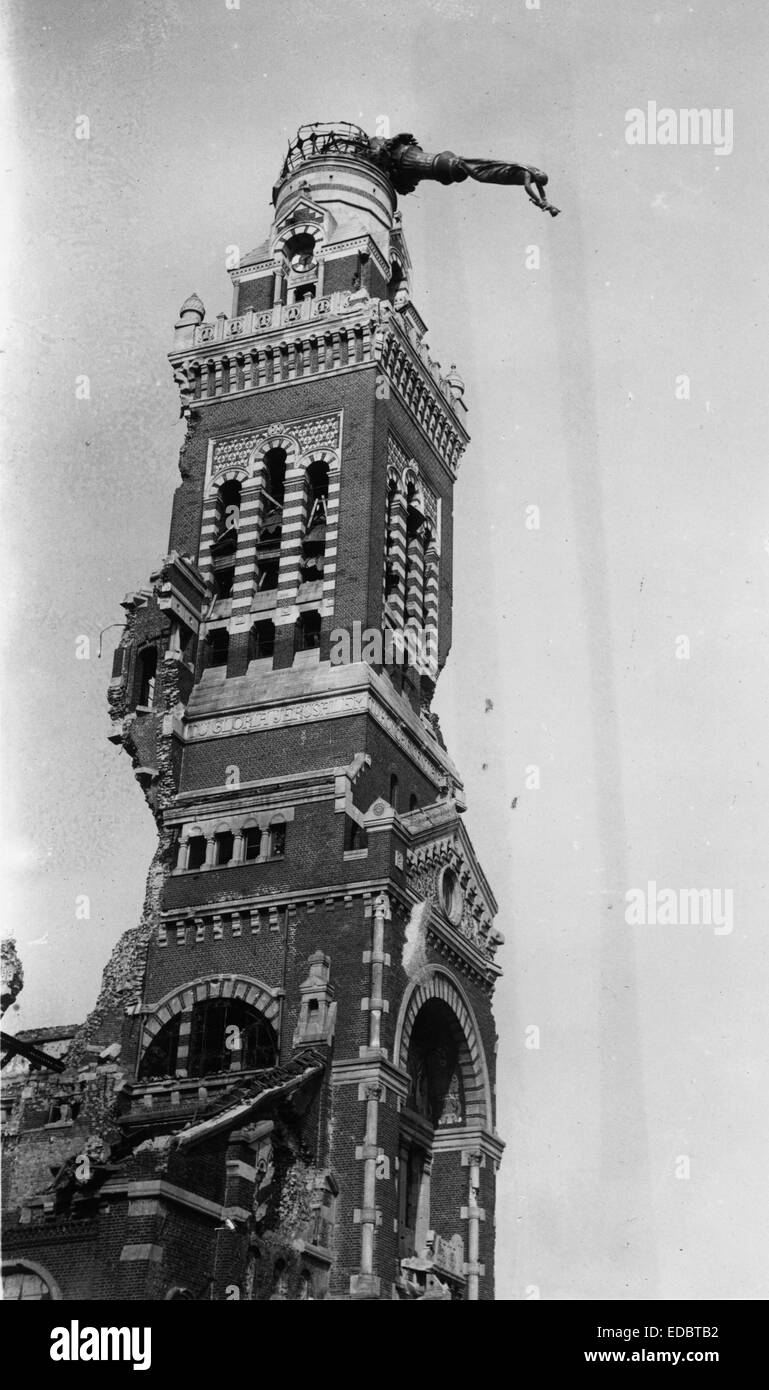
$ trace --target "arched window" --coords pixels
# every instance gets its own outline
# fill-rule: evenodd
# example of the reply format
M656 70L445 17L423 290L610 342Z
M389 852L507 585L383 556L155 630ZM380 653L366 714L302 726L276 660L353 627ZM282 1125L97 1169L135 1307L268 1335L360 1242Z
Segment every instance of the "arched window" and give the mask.
M192 1011L187 1071L189 1076L198 1077L234 1070L257 1069L274 1066L277 1055L277 1041L275 1033L269 1022L253 1008L239 999L202 1000L194 1005Z
M220 486L217 500L216 531L212 549L220 554L226 542L234 551L237 541L237 534L239 525L242 487L239 480L227 480Z
M256 585L258 592L275 590L278 584L287 456L283 449L275 448L268 451L264 459L261 491L262 507L257 546Z
M288 243L285 251L291 270L298 273L305 273L312 269L315 258L315 241L310 233L302 232L292 237Z
M407 1105L434 1126L444 1127L462 1123L464 1105L459 1061L460 1035L459 1025L453 1012L442 1000L434 999L425 1003L417 1016L411 1035L407 1066L411 1082Z
M321 614L316 611L307 611L301 613L295 627L295 637L294 648L295 654L301 652L320 648L321 632Z
M398 583L397 569L394 557L394 540L393 529L398 486L396 478L391 476L388 483L387 494L386 539L385 582L385 599L389 598L397 589Z
M405 591L406 615L422 622L424 599L424 551L425 521L419 496L415 485L412 481L407 488Z
M297 1297L299 1301L314 1301L312 1277L309 1271L305 1269L301 1272L299 1282Z
M399 784L397 775L393 772L390 777L389 792L389 803L396 812L399 808Z
M409 806L409 811L412 812L418 809L419 802L416 793L412 793L410 797Z
M139 1078L148 1080L175 1075L177 1068L181 1015L176 1015L160 1029L148 1046L142 1058L139 1071Z
M45 1272L23 1262L15 1262L2 1265L2 1279L3 1299L11 1301L53 1301L61 1297L52 1278Z
M322 461L316 461L307 469L305 487L305 527L302 542L301 582L313 582L322 577L323 573L326 538L328 494L328 465Z
M262 531L269 521L281 517L284 500L287 457L284 449L277 447L268 451L264 458L262 490L263 505L262 516Z
M258 660L270 658L274 655L275 643L275 624L270 620L266 620L254 624L251 630L249 649L249 660Z
M212 577L215 599L220 600L231 597L234 576L241 502L241 483L236 480L227 480L221 486L218 493L215 538L211 546Z

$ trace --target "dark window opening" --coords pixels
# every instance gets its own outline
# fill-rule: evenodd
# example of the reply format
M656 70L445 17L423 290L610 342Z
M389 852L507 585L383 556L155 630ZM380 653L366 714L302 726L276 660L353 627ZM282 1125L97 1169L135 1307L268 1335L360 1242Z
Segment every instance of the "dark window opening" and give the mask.
M271 621L264 621L254 624L251 630L249 649L249 660L270 658L274 655L275 643L275 624Z
M275 1264L273 1272L273 1290L272 1299L279 1300L287 1299L288 1295L288 1275L285 1260L279 1259Z
M308 468L306 476L306 522L302 545L301 576L302 582L313 582L322 577L323 573L326 544L328 493L328 465L319 460Z
M189 838L188 843L188 869L199 869L205 864L207 843L204 835L196 835Z
M177 1068L178 1048L180 1031L181 1015L177 1015L162 1027L148 1046L142 1058L139 1070L139 1079L150 1079L174 1075Z
M445 1127L463 1123L464 1103L459 1063L459 1041L461 1030L454 1014L442 1000L431 1000L420 1009L412 1031L407 1066L410 1078L410 1088L407 1105L435 1126Z
M261 839L261 829L257 826L246 828L243 833L244 843L244 861L253 861L259 858Z
M367 848L368 843L367 834L364 827L360 826L351 816L345 816L345 833L344 848L345 852L360 850Z
M234 567L215 569L213 578L214 586L214 592L216 600L231 598L234 578Z
M187 663L191 663L194 657L195 641L195 635L191 628L183 622L179 620L178 629L178 645L182 660Z
M260 538L264 540L269 537L276 541L281 536L285 487L286 455L284 449L276 448L269 450L264 459L264 472L261 492L262 498L262 513L260 529Z
M239 524L242 487L238 480L229 480L222 484L219 490L216 521L216 538L212 549L219 555L229 547L235 549Z
M394 562L388 561L386 565L385 576L385 597L388 598L396 591L398 582L396 568Z
M314 299L315 295L315 285L303 285L294 290L294 303L300 303L305 301Z
M412 793L410 797L409 806L409 811L412 812L419 808L418 798L416 793Z
M285 822L279 820L270 825L268 839L268 858L276 858L284 856L286 844L286 826Z
M280 563L278 555L268 557L259 557L257 563L257 591L268 591L277 589Z
M316 611L309 611L301 614L295 626L295 640L294 649L295 653L316 649L320 647L321 631L321 614Z
M207 636L208 656L208 666L227 666L229 646L229 634L226 628L219 628L214 630Z
M188 1074L195 1077L233 1070L262 1068L274 1065L277 1054L277 1045L274 1031L268 1021L250 1006L239 1000L209 1000L196 1003L192 1011L189 1051Z
M219 866L224 866L230 863L233 857L234 841L234 836L232 832L228 831L216 832L214 837L215 847L214 863Z
M309 271L313 266L315 255L315 239L308 233L297 233L289 242L286 248L286 253L291 269L299 274Z
M424 1151L416 1146L411 1146L404 1166L404 1181L405 1185L404 1202L404 1222L406 1230L411 1236L413 1251L413 1240L416 1230L419 1202L422 1186L426 1156Z
M394 772L390 777L389 792L389 803L396 812L399 808L398 804L399 798L399 785L397 776Z
M157 648L153 646L144 648L139 654L138 662L137 705L151 706L154 699L156 681L157 659Z

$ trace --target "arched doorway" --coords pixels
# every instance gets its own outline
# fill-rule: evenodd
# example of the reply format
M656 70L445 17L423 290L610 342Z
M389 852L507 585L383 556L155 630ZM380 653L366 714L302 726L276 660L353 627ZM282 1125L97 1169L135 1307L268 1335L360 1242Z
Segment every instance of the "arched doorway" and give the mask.
M416 1279L421 1286L431 1273L447 1283L453 1299L466 1298L463 1248L466 1234L467 1174L462 1171L463 1157L471 1136L492 1128L491 1091L481 1038L472 1009L458 981L444 968L431 965L414 981L403 1000L397 1021L394 1054L400 1069L408 1073L408 1091L401 1114L398 1177L399 1261L407 1283ZM443 1230L433 1230L432 1205L442 1213Z

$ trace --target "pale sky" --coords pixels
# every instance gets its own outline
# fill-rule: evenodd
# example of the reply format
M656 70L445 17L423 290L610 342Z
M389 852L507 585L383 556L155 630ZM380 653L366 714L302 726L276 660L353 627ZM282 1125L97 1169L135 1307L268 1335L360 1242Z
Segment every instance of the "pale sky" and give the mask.
M122 619L121 597L144 584L165 550L182 428L167 354L179 305L195 289L212 317L231 306L225 250L257 246L270 226L270 191L288 140L302 122L338 118L414 132L425 148L536 164L548 171L557 220L536 211L518 189L426 186L400 202L414 267L414 295L433 354L465 376L471 438L456 491L454 647L436 698L449 748L466 781L468 827L501 906L499 1129L508 1146L498 1182L498 1298L766 1298L767 991L766 794L768 501L766 476L767 112L760 108L769 33L761 4L590 0L395 0L374 6L358 0L242 0L235 11L222 0L5 0L6 100L13 108L5 314L5 846L9 859L7 924L15 930L27 980L10 1028L83 1019L114 941L138 920L155 831L126 757L107 742L106 691L117 628L105 634L105 658L96 659L99 630ZM626 111L649 103L733 112L733 147L626 144ZM733 927L626 924L625 894L652 881L661 888L733 891ZM90 896L91 920L74 919L78 894ZM91 660L75 659L78 636L90 636ZM76 400L76 378L90 377L90 400ZM85 114L91 139L74 138Z

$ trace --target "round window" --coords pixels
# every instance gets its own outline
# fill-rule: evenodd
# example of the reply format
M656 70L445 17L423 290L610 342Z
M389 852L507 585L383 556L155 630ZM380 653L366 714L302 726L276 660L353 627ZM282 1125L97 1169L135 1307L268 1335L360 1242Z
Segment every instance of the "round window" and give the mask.
M456 924L461 920L462 908L462 893L456 873L451 867L445 866L441 873L439 885L439 896L441 908L449 919Z

